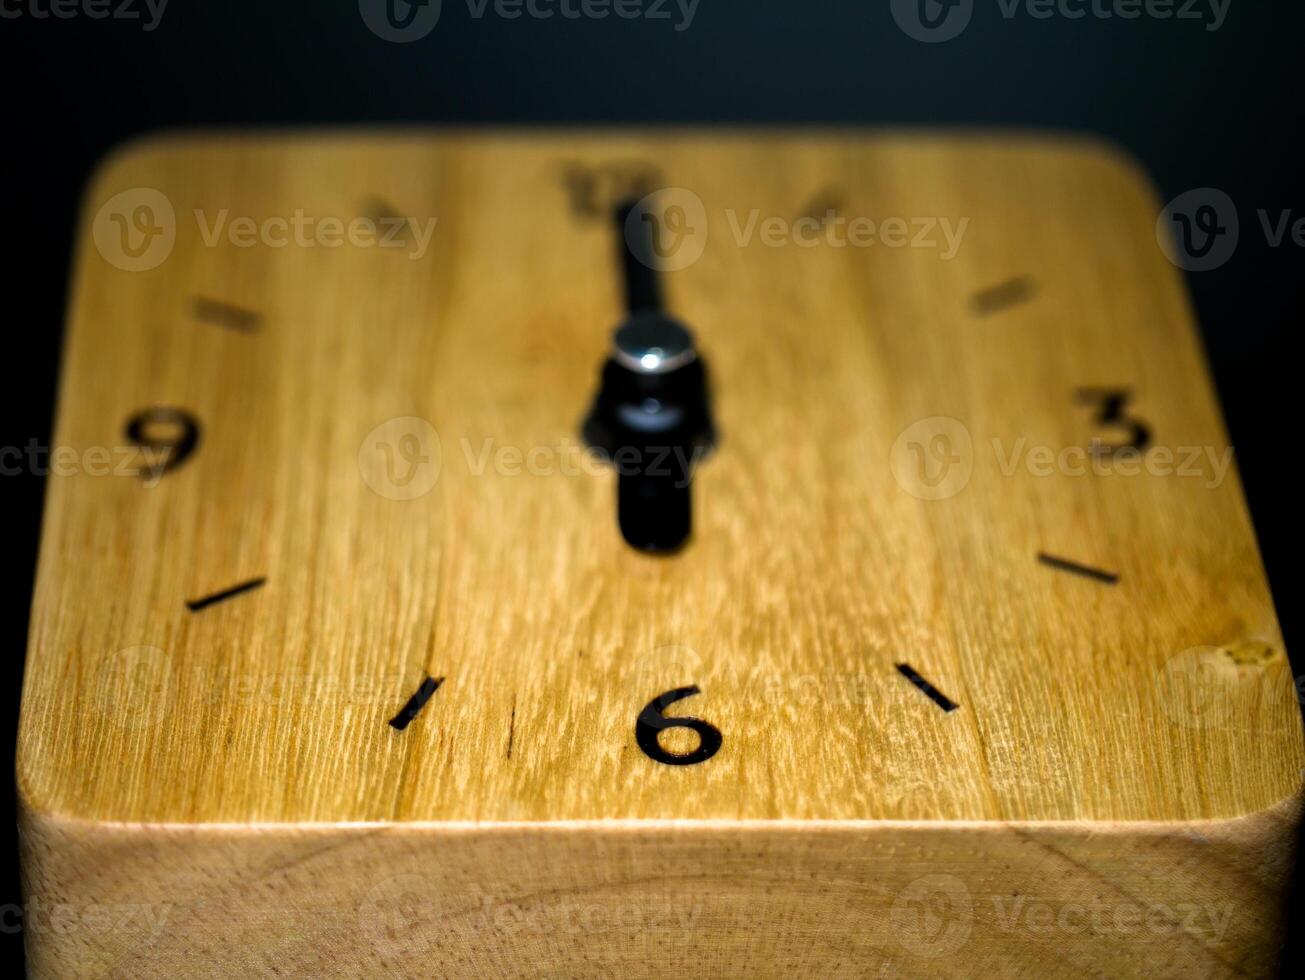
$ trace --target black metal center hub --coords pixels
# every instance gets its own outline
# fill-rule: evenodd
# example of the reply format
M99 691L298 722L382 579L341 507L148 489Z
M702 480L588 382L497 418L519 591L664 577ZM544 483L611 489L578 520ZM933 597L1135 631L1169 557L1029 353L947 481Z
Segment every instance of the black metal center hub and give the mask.
M692 534L692 505L691 482L694 468L715 444L716 436L710 410L706 372L688 329L671 317L658 311L641 311L631 316L616 330L613 351L603 367L599 391L582 429L585 440L601 452L618 471L618 520L623 537L633 548L652 553L668 553L680 549Z

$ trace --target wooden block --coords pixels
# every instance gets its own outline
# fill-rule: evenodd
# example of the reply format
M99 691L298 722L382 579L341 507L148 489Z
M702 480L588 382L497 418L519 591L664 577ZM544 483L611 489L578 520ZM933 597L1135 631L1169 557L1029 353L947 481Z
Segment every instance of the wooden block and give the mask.
M1291 671L1182 283L1156 243L1159 203L1132 165L1091 142L1014 137L667 131L183 136L140 142L109 159L88 189L75 277L23 699L19 762L30 959L35 977L416 976L679 977L1266 976L1277 959L1305 757ZM720 443L693 477L695 536L672 558L634 552L616 528L613 469L587 457L579 431L623 305L616 203L655 190L646 203L669 309L694 329L710 374ZM662 693L698 688L663 710L719 732L720 748L694 765L665 765L639 746L635 720ZM700 737L682 721L659 736L663 754L691 754Z

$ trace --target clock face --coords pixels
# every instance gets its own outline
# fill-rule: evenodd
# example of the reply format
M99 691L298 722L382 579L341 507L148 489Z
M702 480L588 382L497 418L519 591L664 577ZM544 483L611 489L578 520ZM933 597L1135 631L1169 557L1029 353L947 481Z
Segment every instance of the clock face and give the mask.
M1157 201L1130 167L1094 145L1017 139L575 133L571 135L191 138L144 144L113 158L90 189L75 284L58 422L27 671L20 778L32 806L102 821L265 823L564 821L596 819L1030 821L1152 821L1228 817L1267 808L1294 792L1305 758L1284 648L1179 275L1156 244ZM706 373L711 429L685 469L692 532L661 555L636 548L619 506L620 460L596 454L586 431L617 326L650 307L688 327ZM675 355L644 335L630 371Z

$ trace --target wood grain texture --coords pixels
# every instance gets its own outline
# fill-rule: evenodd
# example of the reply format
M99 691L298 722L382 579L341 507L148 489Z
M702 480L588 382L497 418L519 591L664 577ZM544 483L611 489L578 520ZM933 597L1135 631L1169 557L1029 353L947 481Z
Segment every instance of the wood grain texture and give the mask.
M1262 975L1272 963L1305 763L1297 703L1277 621L1178 273L1156 247L1157 200L1130 165L1092 143L1022 138L669 132L176 137L136 145L108 160L87 192L55 439L80 461L50 481L28 657L18 764L29 893L83 907L107 893L173 907L163 934L83 928L28 940L42 974L154 976L240 972L375 973L474 975L998 975L1020 965L1053 975ZM695 540L669 561L631 553L616 530L613 473L582 462L578 429L621 307L614 227L601 211L627 172L643 169L702 201L707 229L701 259L664 276L670 309L695 329L712 375L721 445L695 476ZM1187 902L1234 913L1217 943L1181 932L1001 929L1014 893L1072 904L1092 893L1143 904ZM704 917L668 930L581 930L564 940L453 925L476 893L492 902L704 905ZM125 420L155 404L185 408L202 427L195 454L157 480L91 473L88 449L123 450ZM105 202L140 187L159 191L174 209L175 246L156 269L125 271L97 244ZM403 247L204 240L220 219L350 219L384 212L412 218ZM656 694L694 683L702 692L667 711L704 718L723 732L723 749L702 766L658 766L634 745L634 718ZM1141 463L1079 473L1041 458L1117 436L1075 392L1124 387L1153 438ZM830 200L844 218L904 219L908 244L774 243L748 221L823 215ZM925 957L898 911L959 895L939 874L960 881L972 904L963 944ZM406 873L424 878L440 915L418 916L383 943L366 933L372 890ZM406 730L387 724L427 675L444 681ZM894 668L905 661L960 706L942 712ZM1049 567L1040 552L1116 573L1115 585ZM186 603L258 577L261 587L192 613ZM595 176L596 215L575 206L584 173ZM412 457L427 455L413 485L387 478ZM1022 277L1007 306L976 297ZM938 219L962 230L952 256ZM936 246L909 245L929 219ZM212 302L257 315L224 318Z

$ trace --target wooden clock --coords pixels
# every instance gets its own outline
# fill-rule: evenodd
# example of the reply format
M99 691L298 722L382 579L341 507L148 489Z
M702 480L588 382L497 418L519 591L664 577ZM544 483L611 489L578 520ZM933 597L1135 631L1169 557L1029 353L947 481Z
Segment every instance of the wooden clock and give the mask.
M1148 182L1114 152L1076 138L650 131L183 135L136 143L104 163L88 190L76 266L23 698L18 765L30 967L36 977L412 976L485 977L1235 977L1271 975L1281 943L1305 755L1291 672L1180 274L1161 251L1166 222Z

